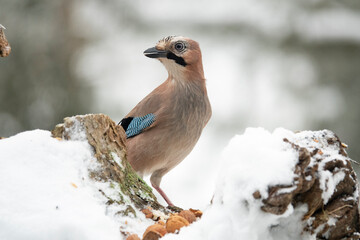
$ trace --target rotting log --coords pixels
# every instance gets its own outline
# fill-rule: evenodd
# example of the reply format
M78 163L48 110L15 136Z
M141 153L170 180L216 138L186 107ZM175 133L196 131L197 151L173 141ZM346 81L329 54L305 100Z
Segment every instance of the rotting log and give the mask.
M90 177L96 181L107 182L114 182L120 185L118 194L122 195L121 201L115 200L106 195L105 191L99 190L108 200L108 204L127 205L124 211L118 213L124 215L129 215L130 213L136 217L136 212L133 206L139 211L147 207L167 213L170 211L158 202L150 187L138 176L126 159L125 133L122 127L114 123L108 116L101 114L88 114L65 118L63 124L58 124L52 132L52 137L61 138L67 140L78 140L82 133L85 133L87 141L94 148L94 155L102 167L96 170L90 172ZM131 203L128 203L126 199L130 199Z
M298 152L298 161L295 167L293 184L285 186L269 186L267 198L263 198L258 191L253 194L254 198L261 200L263 204L262 210L266 212L279 215L285 212L290 204L294 207L307 203L308 209L302 220L304 228L303 231L312 234L316 234L317 239L327 239L331 240L342 239L360 239L359 198L358 182L354 171L351 165L351 160L348 156L344 148L347 148L334 133L328 130L323 130L321 135L314 136L307 142L311 142L305 147L299 145L285 138L284 141L288 143L294 150ZM324 192L328 190L327 182L320 178L325 175L331 178L338 179L330 196L324 199ZM326 153L330 150L336 153L332 155ZM315 142L312 146L311 141Z

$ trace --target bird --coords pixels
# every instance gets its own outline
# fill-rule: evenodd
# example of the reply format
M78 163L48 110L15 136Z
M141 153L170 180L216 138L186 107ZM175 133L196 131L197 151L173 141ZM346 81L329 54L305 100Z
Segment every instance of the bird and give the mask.
M162 177L181 162L193 149L212 114L211 106L208 97L203 68L201 51L198 43L190 38L179 36L169 36L159 40L155 46L143 51L146 57L157 59L164 65L168 73L167 79L144 98L119 122L126 134L127 160L142 179L145 175L151 175L150 183L164 199L169 206L175 206L160 187Z

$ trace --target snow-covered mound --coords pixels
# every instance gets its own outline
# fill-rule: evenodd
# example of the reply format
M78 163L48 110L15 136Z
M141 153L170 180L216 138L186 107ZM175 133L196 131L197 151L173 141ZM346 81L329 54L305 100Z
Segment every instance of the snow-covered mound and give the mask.
M296 133L283 129L277 129L272 133L260 128L248 128L243 135L238 135L234 137L224 151L220 163L220 171L218 176L216 190L211 204L204 212L202 219L191 226L183 229L179 235L166 235L164 239L225 239L229 240L246 239L254 240L259 239L277 240L316 239L316 234L325 228L321 226L312 233L303 231L306 224L311 224L314 218L308 218L306 222L301 220L308 210L308 206L302 203L295 208L290 203L283 214L277 215L262 211L263 202L253 195L257 191L263 200L269 196L269 188L276 185L292 187L281 189L278 194L284 194L295 190L298 183L293 180L297 177L294 172L299 160L299 154L289 142L309 150L324 149L320 154L326 158L321 162L317 162L316 154L311 159L309 167L319 164L316 168L320 170L319 182L322 193L320 200L326 203L336 190L336 185L344 179L345 173L341 170L333 176L330 171L321 171L329 161L338 160L348 164L348 158L339 153L339 146L331 146L324 137L336 137L333 133L327 130L314 132L308 131ZM358 201L358 188L352 196L348 196L349 200ZM329 218L328 225L337 222L335 218ZM311 180L311 176L306 176L307 180Z
M124 228L131 233L136 233L141 237L143 232L152 222L140 214L135 218L118 216L106 204L107 199L99 192L99 183L89 178L89 169L99 168L92 149L81 132L77 141L68 141L52 138L49 131L36 130L22 133L0 141L0 239L8 240L19 239L114 239L124 239L119 230ZM326 159L319 163L316 159L318 152L313 153L309 167L319 164L317 168L322 169L328 161L335 159L345 162L349 159L334 146L322 141L323 135L332 133L328 131L294 133L283 129L277 129L272 133L260 128L248 128L244 134L235 136L223 152L222 158L219 162L219 173L212 203L204 212L202 218L188 227L182 228L179 234L168 234L161 239L207 239L255 239L315 239L316 232L303 232L304 224L313 221L312 217L302 222L303 215L308 212L308 206L304 204L293 207L290 203L282 214L273 214L262 210L263 200L269 197L269 187L274 186L294 186L280 189L282 195L295 190L294 181L297 177L294 172L299 160L299 152L294 148L293 144L310 149L322 148L321 157ZM336 185L344 179L345 175L340 168L339 173L331 174L325 171L317 176L322 193L320 199L325 205L336 190ZM104 184L100 187L111 194L111 186ZM348 197L357 201L358 193L356 188L353 195ZM309 182L314 175L306 177ZM338 220L330 219L334 224ZM258 196L253 195L258 191Z
M36 130L21 133L7 139L0 139L0 240L30 239L39 240L57 239L62 240L97 239L122 239L119 228L125 221L130 225L131 219L120 219L105 206L107 200L99 191L99 183L89 179L89 170L99 167L93 155L93 151L81 132L79 132L79 141L65 141L52 138L49 131ZM133 232L142 232L147 226L135 226L139 222L149 221L139 214L139 219L133 219ZM112 190L109 186L108 191Z

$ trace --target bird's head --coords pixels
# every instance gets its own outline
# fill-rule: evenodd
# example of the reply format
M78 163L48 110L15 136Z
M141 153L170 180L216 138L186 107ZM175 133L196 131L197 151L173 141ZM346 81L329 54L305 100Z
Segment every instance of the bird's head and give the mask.
M203 69L202 64L202 58L200 49L199 44L195 41L185 37L177 36L169 36L162 39L157 43L155 47L150 48L144 51L144 55L151 58L156 58L161 61L168 71L170 76L174 78L190 78L188 77L204 79Z

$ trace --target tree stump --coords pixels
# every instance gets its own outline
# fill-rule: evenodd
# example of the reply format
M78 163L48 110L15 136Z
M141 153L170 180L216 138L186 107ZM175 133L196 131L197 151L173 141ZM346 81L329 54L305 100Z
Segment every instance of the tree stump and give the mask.
M102 167L96 171L90 171L90 177L96 181L107 182L115 182L119 184L120 188L118 193L121 197L121 200L115 200L106 195L105 191L99 190L108 200L108 204L126 205L126 209L118 214L126 215L133 214L136 218L136 212L133 206L139 211L149 206L153 209L167 213L170 211L158 203L156 198L152 192L152 188L147 185L136 173L126 159L125 133L122 127L114 123L108 116L101 114L91 114L86 115L65 118L63 124L58 124L52 132L53 137L69 140L87 140L94 150L94 155Z
M258 191L253 194L254 198L262 200L263 205L261 210L278 215L283 214L291 203L294 207L306 203L309 209L302 219L304 226L304 231L312 234L316 233L317 239L360 239L359 198L358 185L356 176L346 152L343 148L347 148L334 133L328 130L324 130L318 132L309 139L297 138L298 143L294 143L285 138L284 141L290 144L293 149L298 152L298 162L294 168L295 177L292 185L286 186L269 186L267 199L263 199ZM330 152L336 152L336 154L327 154Z

